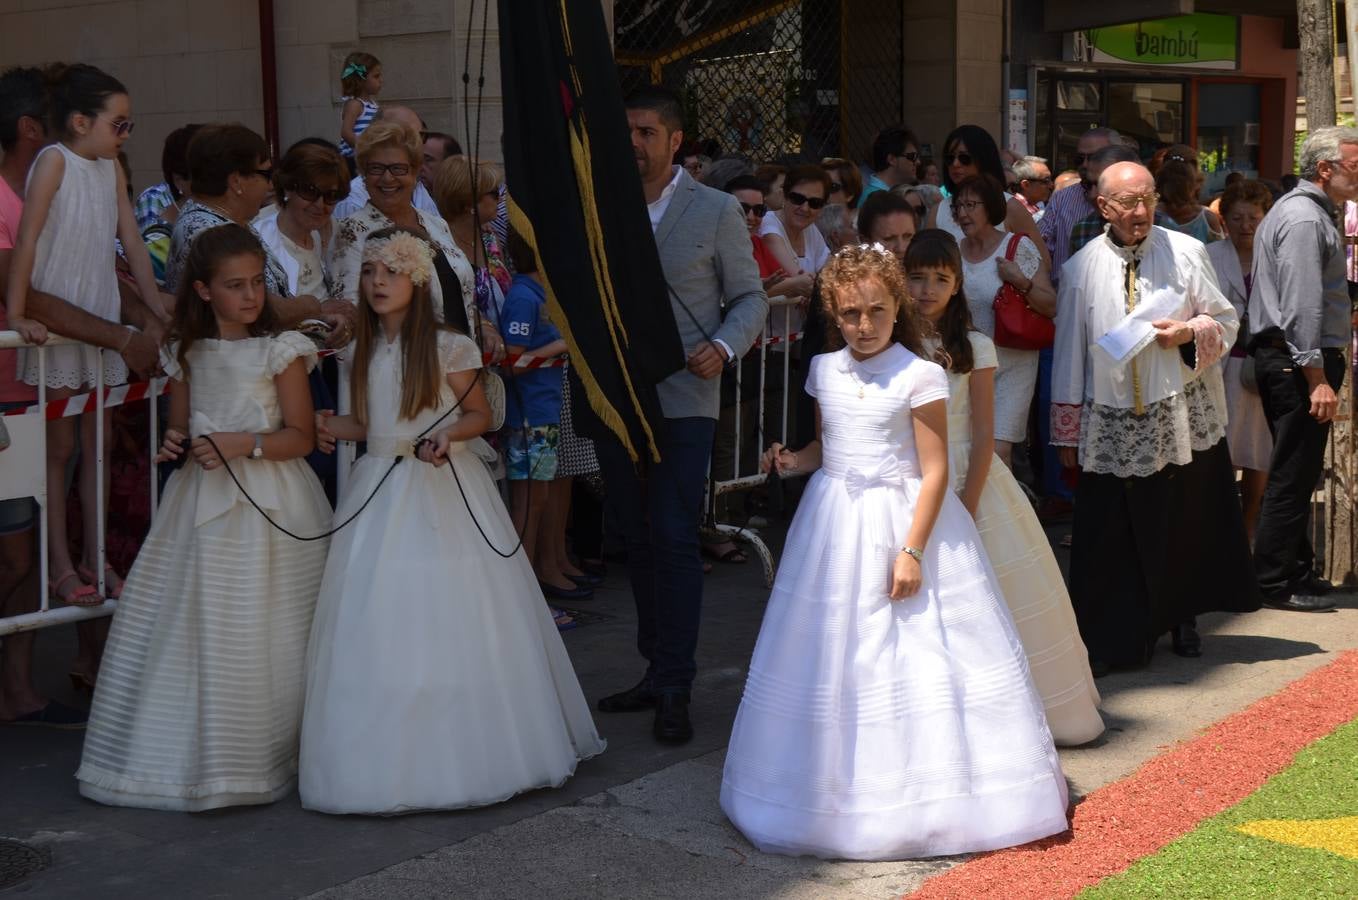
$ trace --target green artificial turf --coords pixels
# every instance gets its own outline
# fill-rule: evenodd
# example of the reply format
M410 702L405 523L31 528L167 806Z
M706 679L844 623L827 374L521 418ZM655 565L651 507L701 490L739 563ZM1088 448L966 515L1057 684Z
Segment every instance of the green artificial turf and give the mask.
M1326 851L1285 845L1237 831L1235 827L1256 820L1319 820L1358 815L1358 723L1356 719L1302 750L1291 766L1270 779L1256 792L1130 868L1079 893L1080 900L1113 900L1117 898L1153 898L1242 900L1246 898L1358 898L1358 861Z

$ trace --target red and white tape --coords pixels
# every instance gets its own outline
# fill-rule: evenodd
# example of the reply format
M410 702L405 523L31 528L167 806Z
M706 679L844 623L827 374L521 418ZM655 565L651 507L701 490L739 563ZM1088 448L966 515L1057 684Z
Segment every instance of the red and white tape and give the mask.
M794 332L786 336L778 335L762 339L755 346L771 346L783 343L793 343L803 338L805 332Z
M104 388L104 408L108 409L168 393L170 379L162 377L146 382L140 382ZM45 420L53 420L95 412L98 408L96 391L47 402L43 412ZM565 367L566 357L541 357L528 354L505 356L496 366L523 369L554 368ZM4 411L3 416L36 415L39 411L39 404ZM318 355L323 357L336 355L336 350L321 350ZM491 354L484 354L483 364L491 365Z

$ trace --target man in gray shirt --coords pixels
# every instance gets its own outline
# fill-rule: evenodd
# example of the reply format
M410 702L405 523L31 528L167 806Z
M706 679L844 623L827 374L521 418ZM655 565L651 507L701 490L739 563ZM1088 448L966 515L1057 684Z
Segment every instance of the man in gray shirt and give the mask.
M1348 296L1341 226L1344 201L1358 199L1358 128L1329 127L1315 130L1302 146L1299 185L1275 204L1256 234L1247 322L1259 393L1274 437L1274 448L1254 546L1255 568L1267 606L1293 611L1320 611L1335 605L1322 595L1331 587L1313 571L1314 553L1306 534L1310 499L1321 474L1324 450L1346 369L1343 351L1351 341L1351 304Z

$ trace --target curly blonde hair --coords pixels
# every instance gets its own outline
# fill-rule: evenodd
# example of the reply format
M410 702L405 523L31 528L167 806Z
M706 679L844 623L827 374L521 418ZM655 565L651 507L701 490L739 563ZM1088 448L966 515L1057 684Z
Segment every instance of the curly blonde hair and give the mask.
M848 286L871 280L879 282L898 303L892 339L917 355L923 356L922 331L914 305L910 300L904 268L894 255L876 245L858 245L844 248L836 253L819 273L818 281L823 315L832 326L838 321L838 301ZM832 351L842 348L845 343L838 327L828 327L826 331L827 345Z

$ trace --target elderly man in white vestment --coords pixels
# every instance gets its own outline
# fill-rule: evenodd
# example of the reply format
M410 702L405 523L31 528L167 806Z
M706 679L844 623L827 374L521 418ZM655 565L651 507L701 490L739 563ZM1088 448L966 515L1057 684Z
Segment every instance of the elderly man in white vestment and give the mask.
M1171 630L1175 652L1188 657L1202 654L1193 616L1212 610L1249 611L1261 606L1225 440L1226 409L1219 361L1240 327L1236 311L1222 293L1203 245L1193 238L1153 225L1156 196L1153 176L1139 163L1110 165L1099 178L1097 206L1108 224L1103 233L1065 263L1060 281L1053 381L1052 443L1061 447L1062 465L1080 468L1072 543L1071 596L1095 674L1147 663L1160 635Z

